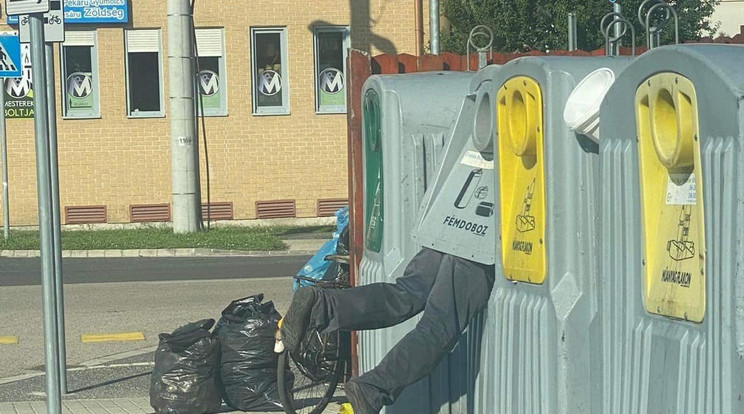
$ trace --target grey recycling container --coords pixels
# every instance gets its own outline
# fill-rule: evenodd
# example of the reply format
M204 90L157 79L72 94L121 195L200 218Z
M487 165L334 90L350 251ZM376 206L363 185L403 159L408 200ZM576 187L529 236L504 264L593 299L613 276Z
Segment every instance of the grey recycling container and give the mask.
M437 173L461 107L463 98L468 92L473 73L455 72L431 72L399 75L374 75L367 80L363 88L364 251L360 266L360 284L392 282L402 274L409 261L420 250L420 245L412 239L411 234L424 195ZM374 368L392 346L414 327L418 317L389 329L359 332L359 360L361 373ZM430 378L426 378L405 391L396 404L386 409L386 413L418 411L420 407L426 407L425 412L437 412L438 408L430 408ZM435 383L441 375L439 371L433 375Z
M593 413L744 413L744 278L742 236L744 232L744 184L742 180L744 125L744 46L700 45L662 46L642 55L620 75L604 101L601 111L601 253L600 288L601 341L591 345L592 351L603 351L592 367L591 378L594 390Z
M497 123L494 139L496 191L492 224L499 228L496 243L496 281L488 308L481 322L483 331L474 412L499 414L522 413L594 413L590 407L593 385L591 366L598 354L599 327L597 317L599 265L598 233L599 227L599 147L591 137L573 130L565 120L566 105L575 89L587 76L600 69L616 74L629 64L631 58L609 57L524 57L504 65L493 80L496 87L494 103Z

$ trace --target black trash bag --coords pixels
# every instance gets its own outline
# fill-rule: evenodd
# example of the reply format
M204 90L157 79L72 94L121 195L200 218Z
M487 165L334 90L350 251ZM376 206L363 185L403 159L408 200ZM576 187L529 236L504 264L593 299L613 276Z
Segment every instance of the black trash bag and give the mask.
M253 296L233 301L222 313L222 316L215 329L215 335L220 340L222 355L220 367L219 384L224 399L228 406L243 411L282 411L277 385L277 372L278 354L274 353L275 334L280 316L271 301L263 303L263 293Z
M323 281L331 281L343 284L349 284L349 265L345 263L341 263L337 261L332 261L322 278ZM342 229L337 242L336 255L343 256L349 256L349 226L347 225Z
M159 336L160 341L155 356L155 363L151 377L150 396L150 403L157 414L201 414L218 411L222 403L221 395L216 383L217 371L219 366L220 348L218 340L212 337L209 331L215 323L214 319L207 319L182 326L170 334L162 332Z
M326 282L348 283L348 265L343 264L336 262L332 262L328 268L323 275L321 280Z
M348 223L342 230L339 236L336 249L336 254L341 255L349 255L350 250L349 247L349 234L350 232Z

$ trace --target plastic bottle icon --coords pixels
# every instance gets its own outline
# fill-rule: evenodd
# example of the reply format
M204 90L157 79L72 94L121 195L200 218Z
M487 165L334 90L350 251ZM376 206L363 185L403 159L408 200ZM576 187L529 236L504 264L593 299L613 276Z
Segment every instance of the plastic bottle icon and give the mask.
M459 209L465 209L469 204L471 200L474 196L480 182L483 173L482 169L476 169L471 172L465 182L455 202L455 207Z
M370 214L367 230L366 244L368 249L380 253L383 230L382 189L382 179L378 180L374 195L373 203Z

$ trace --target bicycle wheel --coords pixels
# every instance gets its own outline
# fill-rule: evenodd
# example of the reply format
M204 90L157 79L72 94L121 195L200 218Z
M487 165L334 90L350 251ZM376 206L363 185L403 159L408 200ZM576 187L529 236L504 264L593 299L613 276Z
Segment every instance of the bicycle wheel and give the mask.
M322 334L314 330L309 332L301 347L299 355L291 355L286 351L280 354L278 364L278 392L286 414L320 414L333 399L338 383L344 372L345 362L341 356L340 347L340 333Z

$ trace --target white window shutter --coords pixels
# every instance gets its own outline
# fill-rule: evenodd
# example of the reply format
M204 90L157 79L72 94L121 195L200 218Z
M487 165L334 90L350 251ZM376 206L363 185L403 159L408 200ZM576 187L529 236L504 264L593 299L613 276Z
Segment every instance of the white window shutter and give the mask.
M160 37L159 30L147 29L149 30L126 30L127 50L129 52L160 52Z
M84 46L91 47L95 46L96 31L65 31L65 40L62 46Z
M196 38L199 57L223 57L223 29L219 28L215 28L213 29L196 29Z

